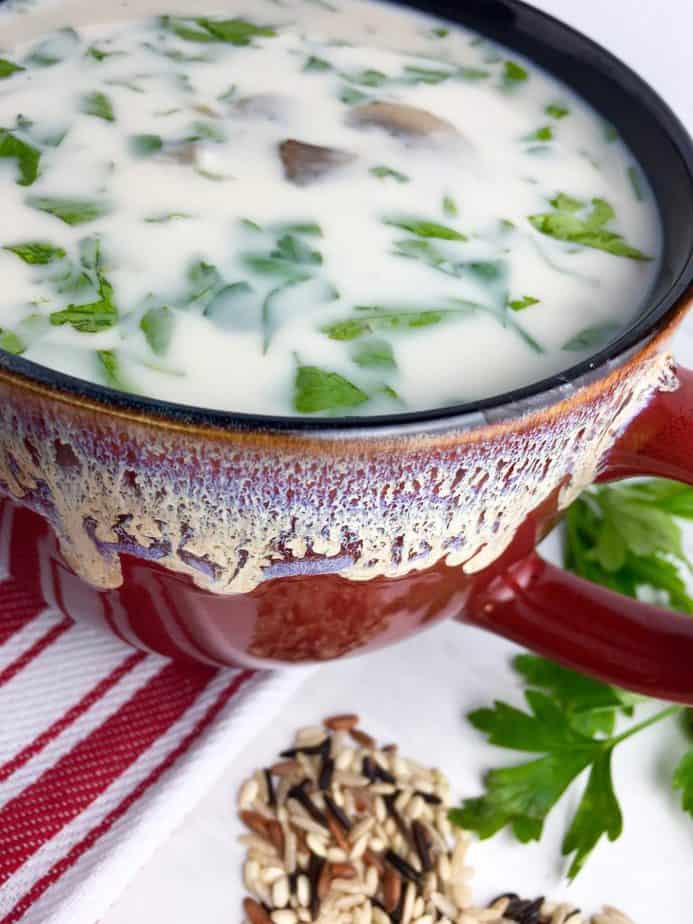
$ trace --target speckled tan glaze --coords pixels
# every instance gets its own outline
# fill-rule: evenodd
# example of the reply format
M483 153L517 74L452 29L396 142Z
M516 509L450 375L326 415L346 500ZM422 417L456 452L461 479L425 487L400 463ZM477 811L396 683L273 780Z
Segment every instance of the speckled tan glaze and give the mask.
M527 516L557 491L561 510L596 476L612 444L656 392L677 387L670 357L653 346L594 383L576 389L547 408L492 426L469 417L421 435L321 436L193 430L152 418L147 421L43 390L8 374L0 375L0 491L47 517L59 538L63 557L76 574L98 588L118 588L122 580L119 556L123 552L191 577L197 586L218 594L249 593L268 577L331 572L357 582L423 571L442 561L474 574L500 557Z

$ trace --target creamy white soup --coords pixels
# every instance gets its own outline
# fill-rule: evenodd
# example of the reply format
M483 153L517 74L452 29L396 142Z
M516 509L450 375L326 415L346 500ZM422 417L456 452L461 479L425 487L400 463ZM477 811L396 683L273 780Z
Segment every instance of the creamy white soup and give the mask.
M656 206L642 171L614 128L565 86L527 60L465 29L388 4L347 0L239 0L210 15L167 15L71 27L0 50L0 348L80 378L154 398L229 411L303 416L398 413L482 399L543 378L583 360L614 338L638 313L656 274L661 242Z

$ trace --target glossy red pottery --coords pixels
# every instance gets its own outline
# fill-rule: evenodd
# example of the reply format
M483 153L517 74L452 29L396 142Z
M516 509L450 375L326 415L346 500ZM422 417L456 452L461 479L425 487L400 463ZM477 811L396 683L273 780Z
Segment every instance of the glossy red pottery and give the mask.
M666 351L667 340L688 307L693 270L693 152L690 139L666 105L628 68L585 37L521 2L411 3L465 24L529 56L570 84L615 124L648 173L663 218L664 256L659 276L639 317L611 346L559 376L481 403L418 414L343 420L306 420L235 415L151 401L70 378L13 356L0 353L0 566L10 578L75 619L91 621L146 650L221 665L272 665L327 660L377 649L446 618L458 618L493 631L582 671L654 696L693 703L693 619L630 600L570 575L539 559L533 548L582 489L593 482L646 474L693 482L693 374L677 367Z

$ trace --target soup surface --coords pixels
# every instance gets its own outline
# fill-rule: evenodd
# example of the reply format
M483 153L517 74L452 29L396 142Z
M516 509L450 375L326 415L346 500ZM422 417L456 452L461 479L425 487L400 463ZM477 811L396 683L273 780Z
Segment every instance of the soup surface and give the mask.
M238 412L290 415L366 415L426 409L489 397L567 368L612 340L636 315L655 277L660 247L657 208L640 169L616 132L570 90L529 62L465 29L386 4L349 0L240 0L215 13L154 17L73 26L30 41L11 42L0 54L0 347L46 366L113 387L175 402Z

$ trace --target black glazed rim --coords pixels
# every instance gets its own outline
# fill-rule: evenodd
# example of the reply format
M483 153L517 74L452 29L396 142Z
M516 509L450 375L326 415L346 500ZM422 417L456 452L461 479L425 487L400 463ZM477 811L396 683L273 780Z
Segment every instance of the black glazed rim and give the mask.
M0 367L61 394L100 403L106 408L181 425L230 431L253 431L370 438L388 432L404 436L427 430L464 425L464 419L484 414L499 420L512 415L509 408L551 400L551 393L599 374L624 360L665 326L693 282L693 141L680 121L659 95L629 67L600 45L555 18L519 0L407 0L403 3L387 0L470 27L534 61L575 90L614 125L643 166L653 188L660 211L664 235L662 268L645 308L625 332L598 353L560 373L532 384L479 401L413 413L332 418L311 418L235 413L195 407L132 395L72 377L0 350Z

